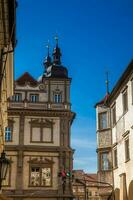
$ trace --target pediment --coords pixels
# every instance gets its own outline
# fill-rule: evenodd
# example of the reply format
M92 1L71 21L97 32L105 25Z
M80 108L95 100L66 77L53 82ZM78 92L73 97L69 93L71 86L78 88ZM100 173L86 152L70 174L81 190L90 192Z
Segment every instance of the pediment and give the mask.
M38 125L37 126L39 125L40 126L48 127L52 127L54 123L53 120L45 119L41 119L43 118L39 119L32 119L30 120L32 121L28 122L34 126Z
M54 163L53 160L49 159L50 158L40 157L35 157L37 158L32 158L29 162L29 163L34 164L49 164L50 165Z

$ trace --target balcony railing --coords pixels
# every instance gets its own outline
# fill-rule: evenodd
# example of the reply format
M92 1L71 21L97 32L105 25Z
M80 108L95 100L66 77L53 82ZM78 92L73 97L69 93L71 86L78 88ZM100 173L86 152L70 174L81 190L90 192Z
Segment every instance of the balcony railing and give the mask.
M16 108L30 109L49 110L53 109L51 110L69 110L71 109L71 105L68 103L56 103L40 102L22 102L24 101L17 102L13 101L9 101L8 104L8 108L13 108L16 109L14 108L18 109Z

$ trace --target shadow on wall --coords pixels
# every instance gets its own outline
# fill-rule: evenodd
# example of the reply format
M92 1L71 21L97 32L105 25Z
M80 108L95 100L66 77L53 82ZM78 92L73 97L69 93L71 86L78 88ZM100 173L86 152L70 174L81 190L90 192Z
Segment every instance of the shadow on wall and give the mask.
M133 180L132 180L129 185L128 198L129 200L133 200Z
M118 188L116 188L114 192L115 194L115 200L120 200L120 189Z

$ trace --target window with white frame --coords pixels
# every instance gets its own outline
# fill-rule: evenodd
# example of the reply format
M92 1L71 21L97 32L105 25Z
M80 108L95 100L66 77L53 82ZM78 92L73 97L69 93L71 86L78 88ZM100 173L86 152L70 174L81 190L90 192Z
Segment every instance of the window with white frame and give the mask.
M99 113L99 129L106 129L107 127L107 112L102 112L104 113Z
M54 93L54 103L61 103L62 101L62 97L61 93Z
M30 170L30 186L34 186L38 187L42 186L46 187L51 186L52 182L52 180L51 167L46 165L40 165L39 163L38 167L36 164L36 166L32 165L34 166L31 165Z
M12 132L10 127L6 127L5 130L5 141L8 142L12 141Z
M13 97L12 96L12 100L18 102L22 101L22 94L20 93L15 93Z
M39 100L39 95L37 94L30 94L30 101L33 102L38 102Z

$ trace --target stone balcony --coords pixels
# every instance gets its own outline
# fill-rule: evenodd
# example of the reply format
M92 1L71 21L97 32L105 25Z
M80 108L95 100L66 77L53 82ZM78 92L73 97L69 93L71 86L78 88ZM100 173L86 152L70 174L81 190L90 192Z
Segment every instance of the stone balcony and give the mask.
M56 103L40 102L28 102L20 101L22 102L9 101L8 104L8 108L12 108L16 109L14 108L19 109L17 108L24 109L32 109L39 110L37 109L41 110L39 109L44 110L70 110L71 108L71 104L69 103Z

